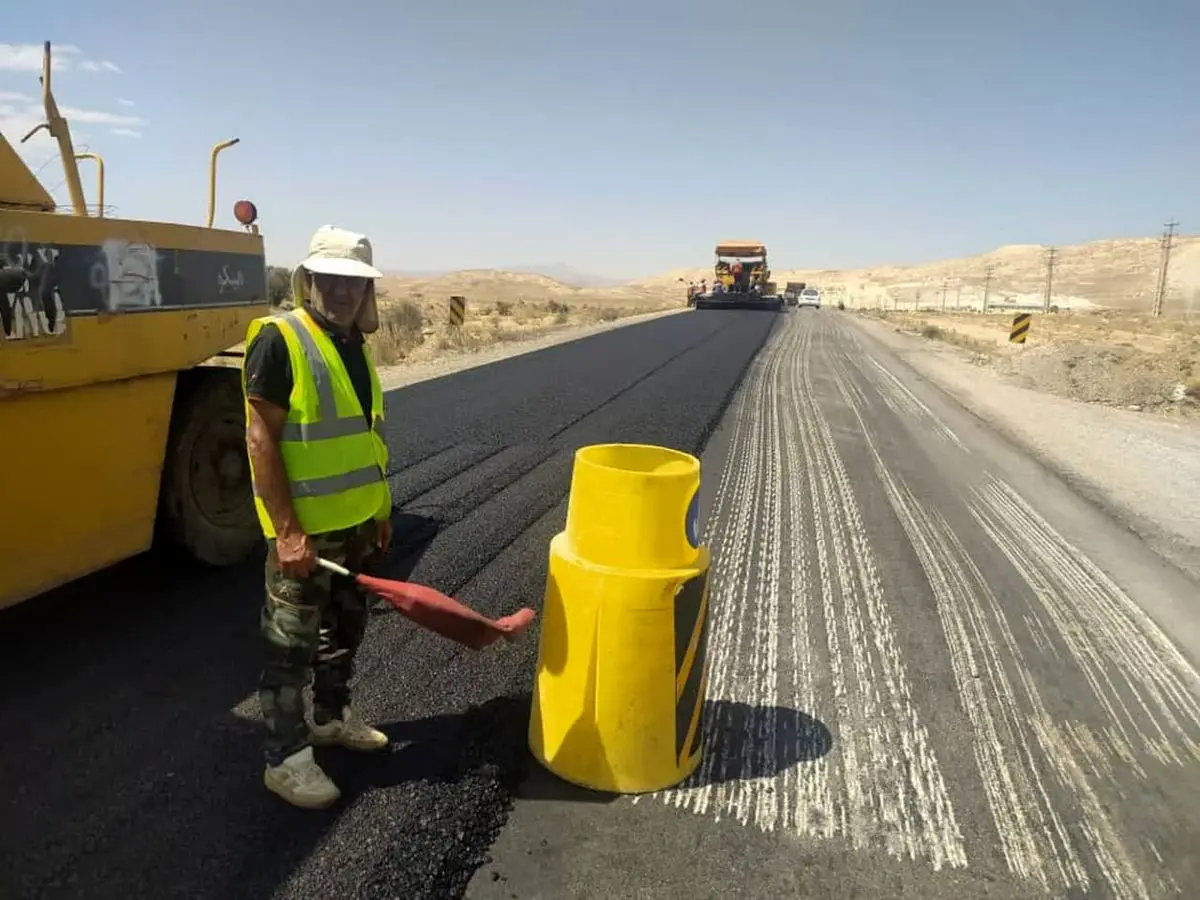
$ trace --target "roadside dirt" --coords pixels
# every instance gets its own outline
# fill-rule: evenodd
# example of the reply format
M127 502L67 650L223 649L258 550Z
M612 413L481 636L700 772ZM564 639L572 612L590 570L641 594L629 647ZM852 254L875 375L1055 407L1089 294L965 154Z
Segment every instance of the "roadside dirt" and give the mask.
M1186 403L1158 404L1171 409L1159 414L1115 408L1108 403L1089 404L1014 382L988 353L951 342L926 338L911 330L896 330L897 323L859 315L855 321L912 367L1002 433L1017 441L1074 485L1083 494L1108 507L1161 554L1191 576L1200 580L1200 417L1185 411ZM1096 358L1096 380L1105 380L1107 395L1126 388L1110 372L1121 367L1105 360L1102 346L1091 345L1082 350ZM1035 374L1036 366L1019 370ZM1170 353L1178 353L1172 337ZM1043 348L1055 352L1048 342Z
M539 332L527 332L522 336L503 343L473 347L445 348L439 354L415 358L408 362L397 365L379 366L379 375L383 389L388 390L436 378L629 325L683 312L685 310L675 309L628 316L612 321L591 324L558 326Z
M1080 401L1189 418L1200 416L1200 322L1106 311L1082 313L1035 314L1024 346L1009 344L1011 314L991 315L964 313L863 312L867 316L886 322L898 330L961 349L966 360L1003 378L1008 383Z

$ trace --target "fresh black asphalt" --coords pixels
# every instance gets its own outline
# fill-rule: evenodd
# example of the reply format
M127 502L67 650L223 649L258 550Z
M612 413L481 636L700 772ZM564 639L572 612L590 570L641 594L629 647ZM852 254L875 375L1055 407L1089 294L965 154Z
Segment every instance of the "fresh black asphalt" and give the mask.
M263 790L255 700L261 560L225 572L183 568L147 555L0 614L0 723L0 899L14 898L357 898L439 898L460 896L505 822L513 792L528 772L526 733L536 638L475 654L415 628L393 613L377 612L360 655L356 704L393 736L393 752L374 758L321 754L346 796L338 807L322 814L291 809ZM564 522L573 450L598 442L648 442L699 453L749 364L778 319L767 312L724 312L669 316L394 391L386 399L397 539L387 574L431 584L492 615L541 604L548 541Z

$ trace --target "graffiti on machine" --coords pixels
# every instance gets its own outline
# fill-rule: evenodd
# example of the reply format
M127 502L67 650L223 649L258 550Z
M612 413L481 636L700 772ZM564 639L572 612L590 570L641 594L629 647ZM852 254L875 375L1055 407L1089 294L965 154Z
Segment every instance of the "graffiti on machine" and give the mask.
M13 235L0 246L0 327L6 340L22 340L60 336L66 333L68 324L67 313L60 293L59 276L59 249L47 246L32 245L23 240L23 235Z

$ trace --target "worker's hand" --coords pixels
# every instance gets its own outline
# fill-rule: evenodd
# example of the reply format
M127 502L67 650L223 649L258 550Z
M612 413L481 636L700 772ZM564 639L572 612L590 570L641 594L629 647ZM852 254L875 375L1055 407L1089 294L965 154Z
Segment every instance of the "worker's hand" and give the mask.
M381 554L388 552L392 537L392 524L390 518L386 519L376 520L376 545Z
M307 578L316 567L316 553L307 534L301 531L278 534L276 540L276 551L281 572L286 576L297 579Z

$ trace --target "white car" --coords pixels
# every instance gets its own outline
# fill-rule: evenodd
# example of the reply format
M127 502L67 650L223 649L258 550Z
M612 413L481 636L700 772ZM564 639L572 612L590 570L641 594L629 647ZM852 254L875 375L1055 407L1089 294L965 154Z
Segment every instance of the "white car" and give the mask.
M821 298L818 290L811 288L805 288L799 295L796 302L797 308L808 307L818 309L821 307Z

